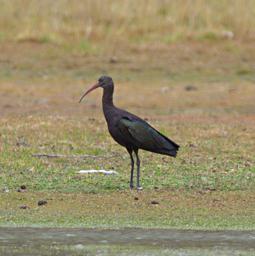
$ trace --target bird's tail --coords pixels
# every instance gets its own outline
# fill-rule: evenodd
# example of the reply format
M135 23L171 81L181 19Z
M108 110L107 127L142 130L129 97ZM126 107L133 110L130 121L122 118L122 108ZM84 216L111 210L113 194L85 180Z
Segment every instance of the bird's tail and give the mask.
M160 153L163 154L168 155L174 157L176 157L179 149L181 147L178 144L168 138L163 135L164 137L167 141L167 143L163 148Z
M168 155L173 156L171 157L176 157L178 152L179 146L175 148L175 149L168 151Z
M174 143L170 143L172 144L170 149L168 149L170 148L166 149L165 154L173 157L176 157L180 146L177 144L173 142Z

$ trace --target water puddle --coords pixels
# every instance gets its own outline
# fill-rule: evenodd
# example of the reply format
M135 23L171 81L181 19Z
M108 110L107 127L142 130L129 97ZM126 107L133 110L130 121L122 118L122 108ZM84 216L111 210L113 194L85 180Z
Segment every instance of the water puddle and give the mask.
M182 230L150 229L125 229L115 230L56 228L0 228L0 255L95 255L176 255L232 255L255 255L255 231L188 231Z

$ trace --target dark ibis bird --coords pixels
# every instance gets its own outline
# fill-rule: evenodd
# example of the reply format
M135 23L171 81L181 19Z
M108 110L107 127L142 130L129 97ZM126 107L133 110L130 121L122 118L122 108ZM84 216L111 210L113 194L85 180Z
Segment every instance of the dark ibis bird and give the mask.
M102 102L104 115L108 126L109 131L114 140L124 147L125 147L129 154L130 155L131 163L130 188L133 189L134 185L133 180L134 168L134 164L133 151L136 157L137 173L137 181L136 186L138 190L142 189L140 186L140 160L138 154L138 150L141 149L160 154L176 157L179 146L174 142L165 136L155 129L144 120L135 115L123 110L116 107L113 102L114 83L111 77L107 76L101 76L96 84L89 88L83 95L80 100L80 103L84 97L89 93L99 87L103 88L103 93Z

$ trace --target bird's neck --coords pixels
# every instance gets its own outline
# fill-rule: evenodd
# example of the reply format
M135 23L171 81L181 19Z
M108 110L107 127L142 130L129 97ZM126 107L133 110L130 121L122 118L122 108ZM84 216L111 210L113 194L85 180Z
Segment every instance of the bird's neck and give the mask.
M103 102L103 107L110 107L114 106L113 101L113 91L114 91L113 87L111 88L104 89L103 93L102 104Z
M111 114L115 107L113 103L113 88L106 88L108 89L104 89L102 101L104 115L108 124L108 126L111 121Z

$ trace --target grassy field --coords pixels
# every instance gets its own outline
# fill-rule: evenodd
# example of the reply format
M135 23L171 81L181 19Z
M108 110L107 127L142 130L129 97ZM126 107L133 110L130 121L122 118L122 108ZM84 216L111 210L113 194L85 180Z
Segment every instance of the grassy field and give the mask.
M216 10L229 4L229 0L220 4L213 1L195 1L194 7L189 1L183 1L183 9L177 2L153 1L147 6L142 0L133 13L125 10L134 8L134 1L127 1L122 6L117 2L109 0L110 8L95 1L86 1L79 5L74 1L70 1L70 8L63 12L66 1L57 1L48 9L49 2L27 1L26 10L16 11L21 2L16 1L17 5L4 1L0 13L0 24L6 28L0 31L0 151L0 225L115 227L135 226L144 227L164 227L206 229L255 229L255 143L255 73L254 69L255 49L252 40L253 8L247 8L254 3L247 0L245 10L241 1L233 1L228 11L220 13L217 20L214 14ZM115 104L147 119L152 125L181 145L178 157L174 159L141 151L141 179L144 190L139 193L129 191L130 160L126 151L114 142L108 133L101 109L101 90L91 93L81 105L77 102L85 89L104 73L111 75L116 83ZM92 175L78 175L80 169L115 169L119 174L114 176ZM69 156L60 158L35 158L32 154L59 154ZM227 30L232 31L235 37L227 38L221 33ZM188 15L196 5L198 12L193 14L194 25ZM169 27L163 21L172 16L173 25ZM38 206L37 201L47 200L47 205ZM172 37L164 40L165 31L169 31ZM43 8L42 17L34 15ZM149 15L142 19L142 9ZM89 154L94 157L75 157ZM91 32L85 33L89 29L87 23L91 26ZM19 208L27 205L27 209Z
M121 1L111 0L87 0L83 1L73 0L69 1L61 0L56 1L20 0L9 1L1 0L0 23L1 29L0 36L0 40L23 41L36 41L42 43L54 43L70 45L76 42L77 46L90 51L95 45L102 49L106 50L110 47L113 51L120 43L125 45L130 44L134 45L148 43L159 43L168 44L176 41L197 40L211 40L215 41L225 39L230 39L234 38L240 40L254 39L255 33L254 29L255 25L254 14L255 16L255 5L253 0L225 0L221 1L187 0L174 1L168 0L141 0L138 2L134 0Z

